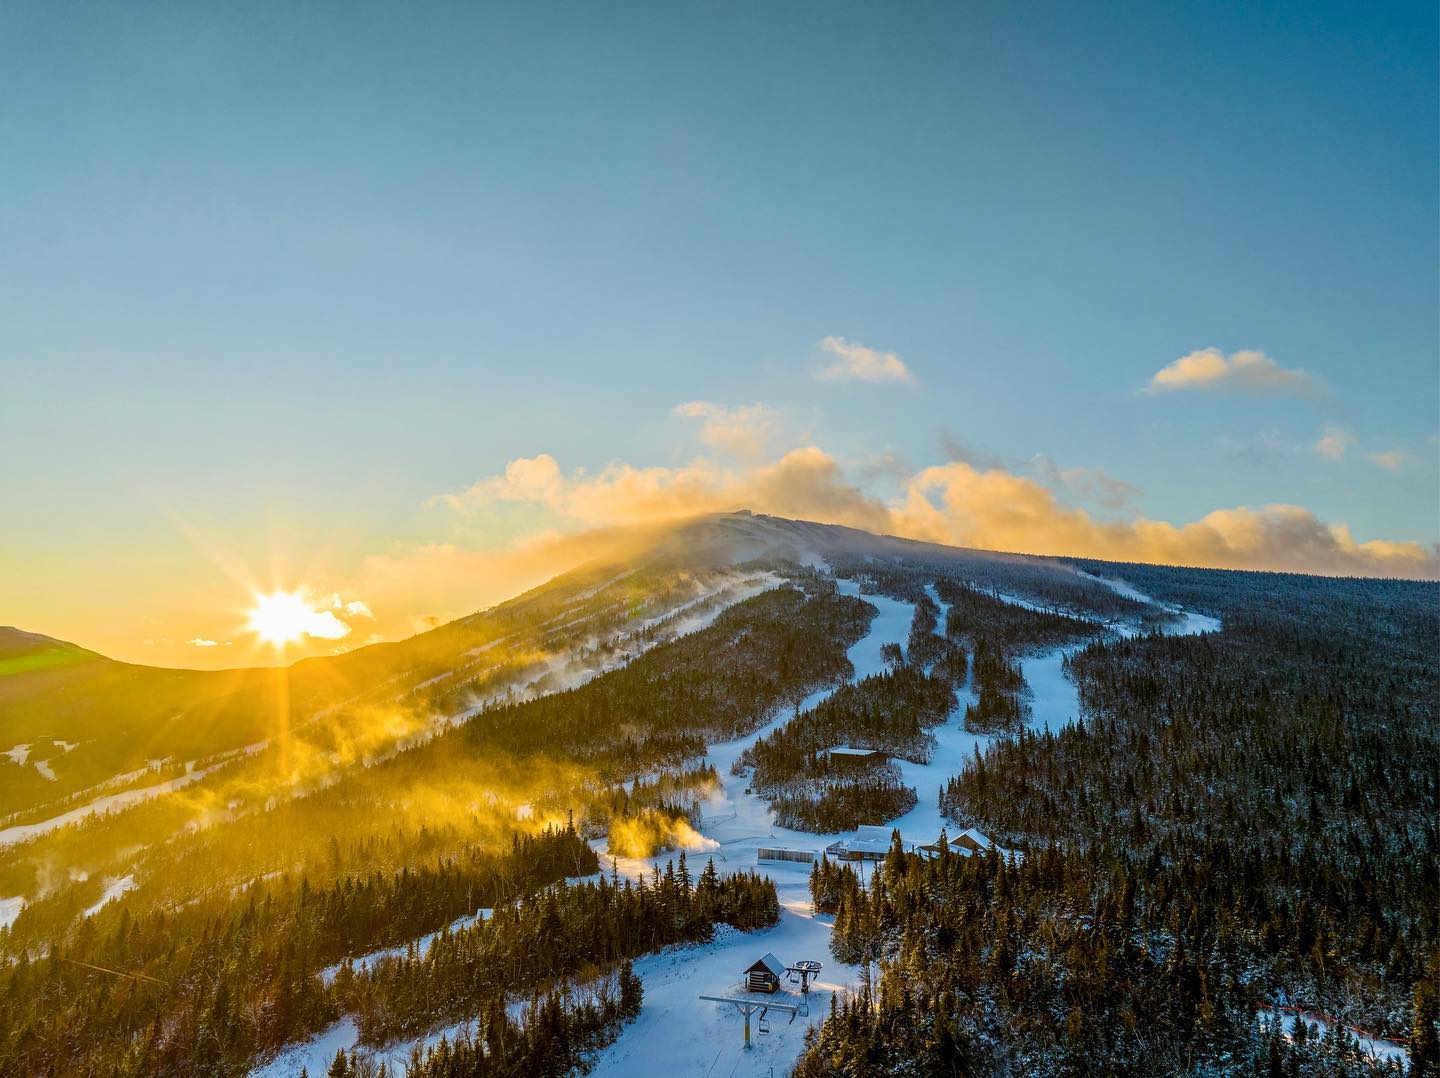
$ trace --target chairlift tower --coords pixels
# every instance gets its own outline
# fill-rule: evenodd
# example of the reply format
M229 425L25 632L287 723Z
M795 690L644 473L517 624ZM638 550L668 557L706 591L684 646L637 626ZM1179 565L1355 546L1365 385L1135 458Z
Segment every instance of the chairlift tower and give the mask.
M815 960L801 960L786 968L792 982L798 978L800 982L800 990L803 995L808 995L811 978L817 976L822 967L822 962Z
M801 1006L783 1004L730 997L723 997L708 995L700 995L701 1000L734 1005L744 1018L744 1046L747 1050L752 1047L750 1018L753 1013L759 1012L761 1032L769 1032L769 1027L765 1012L771 1009L789 1013L791 1024L802 1011Z

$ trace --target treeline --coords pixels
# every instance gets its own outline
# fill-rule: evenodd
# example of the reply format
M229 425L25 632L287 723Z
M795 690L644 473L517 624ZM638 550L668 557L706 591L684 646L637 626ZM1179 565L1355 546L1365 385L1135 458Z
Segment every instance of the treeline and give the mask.
M966 583L943 577L934 583L937 593L948 608L946 629L948 638L976 645L983 638L992 651L1006 651L1049 648L1096 635L1104 628L1095 622L1056 611L1038 611L1010 603Z
M1027 687L1020 664L992 645L987 636L981 636L976 645L973 667L976 701L967 703L964 719L965 728L972 733L993 734L999 732L1014 733L1030 715L1030 708L1025 698Z
M838 775L808 793L776 793L768 799L777 825L794 830L820 834L830 834L851 830L860 825L895 819L912 810L919 803L916 788L904 784L899 767L892 763L884 763Z
M815 688L850 675L846 649L863 635L875 608L831 590L808 596L790 587L771 591L725 610L711 627L650 651L621 669L597 677L581 688L523 703L491 707L463 728L462 735L475 743L520 753L545 751L596 767L600 778L622 779L647 766L677 766L704 753L706 741L734 738L752 730L780 706L793 705Z
M766 737L758 738L742 757L746 764L756 767L755 787L764 790L802 772L824 767L823 751L844 743L881 750L919 763L927 761L933 746L927 730L942 722L956 704L949 682L928 675L913 665L900 665L842 686L815 707L799 715Z
M916 804L915 791L902 783L899 768L887 762L857 765L832 763L828 750L842 744L875 749L916 762L926 762L934 748L929 729L944 721L956 703L949 679L930 675L913 665L901 664L841 687L814 708L799 715L767 737L760 738L742 754L740 763L754 768L751 786L771 803L782 826L821 833L852 829L858 824L880 822L903 814Z
M1029 851L1020 864L948 854L928 863L895 849L867 889L843 866L816 867L815 902L836 912L836 956L880 960L879 977L835 1011L795 1073L802 1076L863 1073L1248 1073L1278 1076L1382 1072L1342 1033L1290 1041L1256 1021L1257 1006L1289 1004L1409 1045L1413 1074L1440 1074L1437 1014L1440 895L1440 671L1433 646L1440 637L1440 589L1427 585L1159 569L1125 573L1148 593L1222 617L1225 631L1200 637L1150 637L1093 643L1069 663L1080 690L1084 723L1061 731L999 740L948 785L943 810Z
M948 682L957 689L965 682L967 674L967 657L964 648L948 637L937 634L940 609L927 591L922 591L915 605L915 611L907 644L908 661L912 665Z
M1043 845L1017 865L995 855L968 857L948 852L928 860L902 851L896 843L866 888L846 866L817 866L811 881L816 907L836 910L832 952L843 961L879 960L877 977L863 979L859 992L835 1005L794 1072L799 1078L886 1073L949 1075L1019 1073L1040 1075L1208 1073L1297 1074L1373 1074L1376 1070L1338 1036L1326 1051L1298 1050L1258 1029L1244 946L1233 928L1176 916L1159 884L1147 878L1142 864Z
M501 1000L494 998L471 1035L445 1040L427 1052L414 1051L403 1072L406 1078L527 1078L588 1072L592 1055L615 1040L623 1024L639 1015L644 987L627 960L614 980L606 979L580 999L578 986L561 984L530 1000L522 1021L512 1017ZM375 1078L375 1070L361 1053L340 1054L327 1072L326 1078Z
M779 906L773 882L750 873L720 878L712 863L693 881L682 853L678 864L671 862L649 882L608 879L552 887L507 907L497 907L489 919L436 937L426 952L384 958L361 973L343 967L334 982L336 998L343 1010L356 1016L362 1043L382 1044L423 1032L439 1024L486 1012L494 1000L531 991L677 943L709 941L715 923L726 923L745 931L772 925L778 920Z
M580 829L587 837L612 836L637 821L659 818L685 820L698 827L701 803L707 794L719 786L719 778L713 766L703 765L677 770L663 770L652 776L638 778L627 786L601 786L592 791L557 791L545 801L557 811L565 811L581 794ZM609 848L615 850L617 845L612 841ZM652 856L653 851L638 856Z
M323 967L348 955L391 945L444 925L485 905L497 905L576 872L597 872L597 858L571 827L531 837L516 836L508 848L495 852L481 850L429 866L343 879L323 889L312 888L306 876L259 884L237 900L224 891L181 908L84 919L73 939L57 943L44 958L0 966L0 1073L234 1074L244 1072L256 1059L320 1029L339 1015L336 999L316 975Z

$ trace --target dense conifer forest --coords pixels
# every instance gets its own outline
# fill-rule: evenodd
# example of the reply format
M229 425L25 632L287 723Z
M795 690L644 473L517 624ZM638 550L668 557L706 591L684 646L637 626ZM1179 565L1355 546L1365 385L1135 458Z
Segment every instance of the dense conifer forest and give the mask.
M929 861L895 848L867 888L846 867L818 865L811 887L818 909L834 911L836 957L878 962L872 980L828 1020L796 1074L909 1073L1188 1073L1206 1069L1273 1075L1374 1073L1342 1037L1288 1040L1256 1020L1257 1004L1291 1005L1409 1045L1415 1074L1436 1073L1435 1025L1440 931L1440 674L1435 663L1440 617L1434 586L1160 569L1129 572L1138 587L1224 618L1219 634L1096 639L1068 660L1082 697L1083 721L1060 732L1003 737L947 784L941 806L960 826L977 825L1024 852L1018 862L951 854Z

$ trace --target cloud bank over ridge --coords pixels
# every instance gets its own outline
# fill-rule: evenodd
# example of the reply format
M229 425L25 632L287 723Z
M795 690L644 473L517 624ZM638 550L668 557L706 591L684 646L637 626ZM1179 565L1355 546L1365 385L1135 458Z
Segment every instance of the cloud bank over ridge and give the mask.
M725 467L703 457L675 467L613 463L595 473L565 472L550 454L513 460L502 475L485 477L466 490L438 499L455 510L471 513L508 501L547 509L560 533L668 522L701 513L742 508L948 544L1016 552L1223 568L1272 570L1341 575L1440 577L1440 551L1411 541L1356 540L1344 523L1327 523L1302 506L1286 504L1221 508L1181 524L1136 515L1105 520L1062 500L1049 486L1001 467L979 467L962 459L924 468L900 481L898 495L882 500L850 481L838 459L812 444L793 449L773 461L742 468Z

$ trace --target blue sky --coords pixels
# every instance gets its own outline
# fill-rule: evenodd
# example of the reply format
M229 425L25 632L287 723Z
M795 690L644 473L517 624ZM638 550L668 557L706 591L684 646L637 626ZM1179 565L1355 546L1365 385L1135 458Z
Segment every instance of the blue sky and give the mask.
M241 563L262 584L363 590L365 559L447 542L481 550L533 526L567 530L612 522L551 498L472 498L463 512L432 501L543 453L593 476L611 462L677 470L702 454L747 491L745 476L795 447L817 445L867 497L898 506L915 474L954 459L1041 485L1098 521L1192 523L1217 510L1291 503L1363 540L1433 544L1440 538L1436 11L1433 4L1309 5L922 5L327 5L12 5L0 14L0 322L3 561L0 618L146 658L142 641L224 633L217 613ZM1152 376L1182 356L1213 346L1225 356L1251 349L1312 377L1313 393L1245 384L1145 393ZM672 412L697 399L726 408L765 404L770 440L737 455L702 440L705 420ZM912 380L874 383L816 378L832 335L900 358ZM460 583L446 614L502 594L505 581ZM1101 498L1100 475L1136 488L1122 504ZM956 542L1017 534L946 524ZM159 658L190 659L178 642Z

